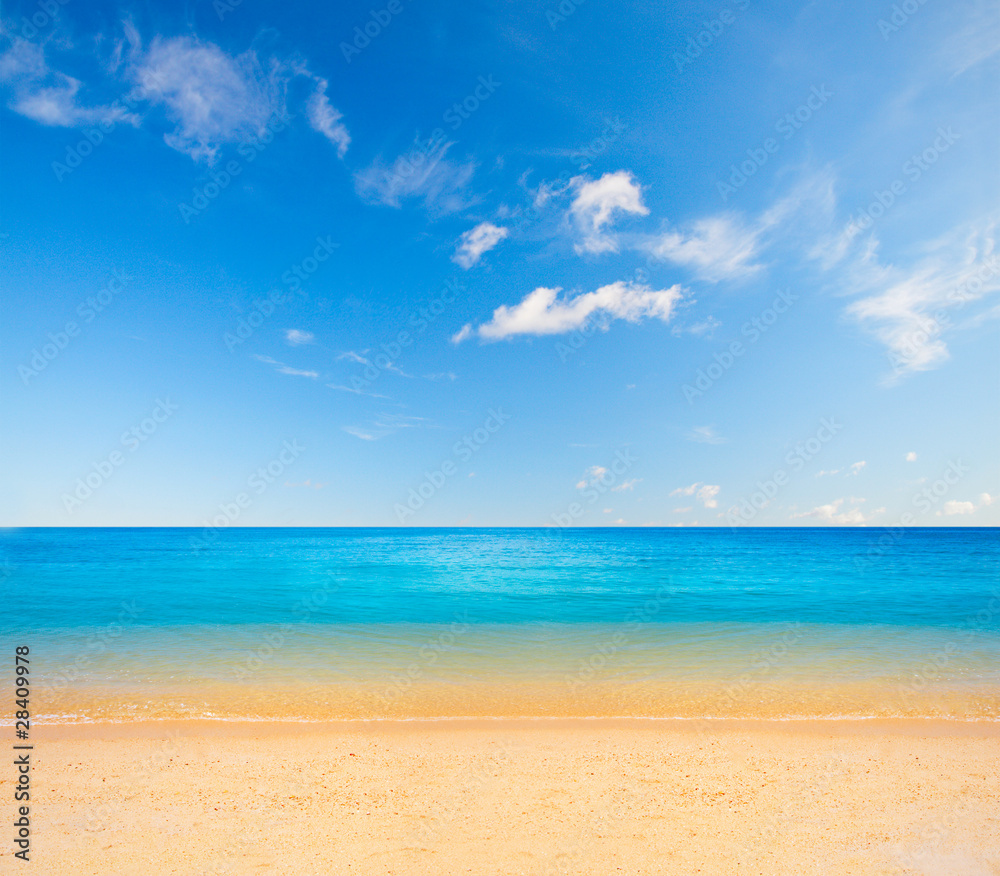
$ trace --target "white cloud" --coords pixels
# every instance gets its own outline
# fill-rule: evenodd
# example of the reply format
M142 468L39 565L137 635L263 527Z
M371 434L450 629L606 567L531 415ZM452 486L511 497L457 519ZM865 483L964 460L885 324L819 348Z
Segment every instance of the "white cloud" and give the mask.
M972 501L960 501L950 500L945 502L938 514L947 516L971 514L976 510Z
M312 128L325 136L337 149L338 157L343 158L350 143L350 136L346 127L341 121L343 115L331 105L326 93L328 85L327 80L317 77L315 90L308 100L306 107L308 121Z
M82 84L79 80L50 68L46 61L42 46L14 36L8 49L0 57L0 82L7 84L11 91L9 105L12 110L43 125L63 127L125 121L135 124L139 120L120 106L110 105L83 106L77 101Z
M950 500L944 503L941 509L937 512L937 516L948 516L972 514L979 508L988 507L995 503L997 499L984 491L978 498L978 507L971 501L962 501Z
M886 382L891 383L908 374L938 367L950 356L944 337L955 329L954 315L971 303L1000 290L1000 257L996 256L992 224L985 229L958 229L924 247L922 255L912 267L883 266L877 260L877 240L868 237L862 250L847 268L847 290L863 296L848 307L847 313L872 331L886 347L892 371Z
M165 38L156 36L145 50L137 30L128 22L124 23L126 39L117 42L105 72L125 79L134 85L126 100L119 100L109 106L82 106L78 100L85 87L79 80L48 68L42 48L17 37L0 57L0 81L5 81L12 89L11 109L46 125L72 126L122 121L138 125L141 118L124 107L142 101L161 108L175 128L163 137L168 146L212 165L222 145L261 136L268 125L286 117L286 93L290 81L300 75L315 81L315 88L305 107L310 125L332 141L342 157L351 139L340 115L326 97L327 81L310 73L302 61L288 62L272 57L262 62L252 49L234 57L212 43L188 36ZM127 39L128 64L122 73L121 67ZM121 81L113 83L120 92Z
M720 491L720 485L705 485L697 491L696 498L700 499L706 508L716 508L718 503L715 498Z
M343 426L342 429L349 434L362 440L371 441L377 440L376 436L362 429L349 426Z
M364 391L358 388L354 388L343 385L329 383L325 385L332 389L375 398L384 399L389 399L389 396Z
M728 439L717 434L712 426L700 426L693 429L687 433L685 437L689 440L700 443L717 444L725 443Z
M746 276L759 271L762 266L754 262L760 247L759 238L769 222L748 228L735 216L726 214L696 220L687 232L670 231L646 240L642 247L655 257L687 267L700 277L712 282Z
M641 482L642 478L634 478L632 479L623 481L621 484L611 488L612 493L613 492L631 491L637 483Z
M272 60L265 70L252 50L233 58L214 44L184 36L167 39L155 37L147 51L134 62L131 76L144 88L149 101L162 105L178 127L163 138L167 144L197 160L213 163L222 144L242 141L262 134L269 120L284 113L284 89L287 79L278 63Z
M858 475L864 468L867 464L866 461L859 461L850 465L848 470L841 469L827 470L822 470L816 473L815 477L832 476L843 472L845 477L854 476Z
M586 488L589 485L597 484L608 473L605 467L595 465L587 469L584 477L576 484L576 488L581 490Z
M679 496L690 496L695 495L697 499L701 501L706 508L716 508L718 504L716 497L722 488L718 485L710 485L697 482L689 486L677 488L668 494L670 497Z
M674 490L668 494L670 497L677 496L692 496L700 485L699 481L687 487L681 487Z
M318 378L319 374L315 371L301 370L285 364L270 357L258 354L253 354L253 357L259 361L272 366L278 373L293 376L303 377L313 379Z
M561 289L540 287L531 292L517 305L510 307L503 305L496 309L490 321L473 330L470 324L466 326L451 339L457 343L475 334L486 340L495 340L518 335L545 335L566 333L579 328L592 316L602 320L604 330L612 319L622 319L635 324L645 317L654 317L666 322L671 318L674 307L683 294L679 284L663 290L654 290L645 285L619 281L600 288L593 292L557 299Z
M837 525L857 525L865 523L871 517L866 517L860 509L855 507L845 511L840 510L845 501L843 497L830 503L819 506L809 511L791 515L790 519L797 519L811 517ZM851 502L862 502L866 500L852 497Z
M569 216L578 233L582 236L582 242L575 245L575 250L578 254L587 253L618 252L618 243L614 238L605 233L605 227L610 224L616 213L626 213L648 215L649 210L642 202L641 189L628 171L622 170L613 173L607 173L595 182L584 177L577 177L570 181L577 191L569 209Z
M360 439L368 441L378 440L400 429L407 428L422 428L427 422L427 418L387 413L382 413L368 427L342 426L342 430Z
M693 506L687 506L685 507L677 508L673 509L672 513L687 513L693 510Z
M917 459L917 453L912 451L906 454L905 460L908 462L915 462Z
M366 201L399 208L405 198L421 198L427 207L442 213L454 212L469 205L464 192L475 171L475 164L471 161L456 163L445 157L453 142L422 143L417 141L416 146L408 153L399 156L388 167L379 158L369 167L355 174L355 187L359 196Z
M509 232L507 228L497 226L487 221L462 234L461 241L452 260L465 269L469 269L478 262L482 255L495 247L508 236Z
M288 329L285 334L285 338L288 343L294 346L314 343L315 337L312 333L295 329Z

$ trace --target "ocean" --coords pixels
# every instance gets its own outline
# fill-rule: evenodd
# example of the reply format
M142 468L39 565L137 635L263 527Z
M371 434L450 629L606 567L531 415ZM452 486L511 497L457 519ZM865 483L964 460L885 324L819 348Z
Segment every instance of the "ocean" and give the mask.
M900 717L1000 718L1000 547L996 528L676 528L400 529L396 528L36 529L0 531L0 578L4 595L0 654L30 646L33 720L48 723L183 718L310 721L490 717L626 716L664 719Z

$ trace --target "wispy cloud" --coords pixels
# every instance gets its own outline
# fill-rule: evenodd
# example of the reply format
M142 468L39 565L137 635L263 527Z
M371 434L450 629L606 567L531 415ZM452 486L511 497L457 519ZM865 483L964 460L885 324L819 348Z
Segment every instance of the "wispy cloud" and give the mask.
M161 110L173 127L164 134L164 143L198 161L214 164L222 147L262 135L269 124L288 117L286 102L289 83L298 76L310 79L316 84L305 108L310 125L333 142L342 157L351 139L339 113L326 97L327 81L311 73L302 60L286 61L272 56L262 60L253 49L233 56L214 44L194 36L154 37L147 47L131 22L124 23L126 40L119 40L105 72L113 79L96 84L117 88L131 84L128 100L119 100L110 105L83 105L81 98L87 87L79 80L51 68L46 61L43 46L15 37L0 57L0 77L12 95L8 104L14 111L48 126L80 126L102 122L155 123Z
M910 268L881 265L877 258L877 240L873 237L864 241L861 251L847 269L847 291L865 296L848 306L847 313L871 330L886 347L892 370L885 380L891 384L907 374L937 367L950 356L944 337L956 328L952 317L962 308L1000 290L1000 258L995 249L994 225L990 223L984 230L972 228L958 229L926 246L917 263Z
M358 395L381 399L389 400L390 397L385 395L369 392L361 389L330 383L326 383L327 387L338 391L342 391Z
M234 58L212 43L185 36L166 39L156 36L146 51L136 50L131 69L133 80L144 88L148 100L163 107L177 128L163 137L167 145L198 160L214 163L222 144L239 142L263 133L269 120L285 113L284 93L288 74L274 59L265 67L252 49Z
M430 421L422 417L382 413L368 426L342 426L344 431L362 440L371 441L378 440L401 429L426 427Z
M607 173L595 181L582 177L577 177L570 181L576 192L569 209L569 218L582 240L574 246L577 254L615 252L619 249L617 240L606 232L606 228L619 213L648 215L649 211L642 201L641 189L628 171L621 170L614 173Z
M735 279L756 273L762 266L755 261L759 253L763 225L748 227L735 215L727 214L695 220L687 230L666 232L645 240L643 248L656 258L687 267L700 278L713 282Z
M421 199L427 208L437 212L448 213L465 208L470 202L466 189L475 171L475 163L471 161L456 162L446 158L447 151L455 144L443 140L429 146L416 141L414 150L397 157L388 167L379 158L369 167L356 173L354 178L356 191L361 198L369 202L400 208L404 199Z
M356 427L348 426L343 426L342 430L353 436L366 441L372 441L377 440L377 437L370 432Z
M460 243L452 259L456 263L467 270L476 264L484 253L494 248L509 235L508 228L497 226L487 221L480 224L462 234Z
M822 470L816 473L815 477L819 477L832 476L843 473L845 477L858 475L867 465L866 461L859 461L852 464L846 469Z
M687 433L685 437L689 440L700 443L717 444L725 443L728 439L718 435L713 426L700 426L693 429Z
M81 81L51 68L46 60L43 46L15 36L6 50L0 56L0 80L10 93L8 105L14 112L47 126L69 127L106 122L127 122L137 125L138 117L119 105L83 105L80 100Z
M343 159L351 140L348 130L341 120L343 115L332 106L326 93L328 86L327 80L317 77L315 89L309 98L306 105L307 118L311 127L318 132L324 135L337 149L338 156Z
M314 371L297 369L293 367L267 356L258 354L252 354L254 358L261 362L272 366L278 373L293 376L315 379L319 377L318 372Z
M613 319L623 319L634 324L645 318L655 318L668 322L675 306L684 293L678 284L667 289L653 290L648 285L619 281L591 292L559 298L560 288L539 287L529 294L518 304L512 307L502 305L495 310L491 320L475 329L468 324L451 339L457 343L475 335L485 340L496 340L519 335L549 335L570 332L580 327L592 317L600 320L600 327L604 330Z

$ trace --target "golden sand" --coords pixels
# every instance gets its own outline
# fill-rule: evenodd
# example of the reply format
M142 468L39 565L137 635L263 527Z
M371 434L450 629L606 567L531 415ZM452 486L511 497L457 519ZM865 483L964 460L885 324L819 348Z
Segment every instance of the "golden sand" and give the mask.
M32 865L12 860L9 840L0 844L1 871L55 874L451 874L661 873L694 874L1000 874L1000 727L994 723L931 721L692 722L621 719L379 721L313 724L186 722L44 726L34 730ZM0 772L0 799L12 800L10 769Z

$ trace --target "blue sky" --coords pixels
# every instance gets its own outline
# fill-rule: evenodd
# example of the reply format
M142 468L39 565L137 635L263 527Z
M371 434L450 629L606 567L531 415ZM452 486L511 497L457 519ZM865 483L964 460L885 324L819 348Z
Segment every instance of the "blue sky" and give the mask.
M619 4L350 3L286 5L255 0L135 5L51 1L6 4L0 58L2 141L2 477L0 525L998 525L1000 517L997 447L1000 289L997 80L1000 14L990 2Z

